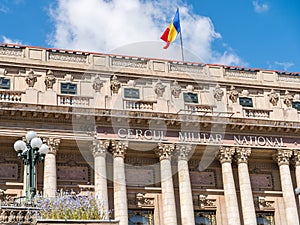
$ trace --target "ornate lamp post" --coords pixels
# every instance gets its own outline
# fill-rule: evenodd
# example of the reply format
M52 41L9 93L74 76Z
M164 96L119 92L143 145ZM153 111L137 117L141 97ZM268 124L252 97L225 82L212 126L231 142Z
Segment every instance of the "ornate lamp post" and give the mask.
M26 142L19 140L14 143L14 148L17 153L18 153L18 157L23 160L25 166L26 164L26 171L27 176L26 185L26 199L30 204L32 199L36 194L36 166L39 162L44 160L45 156L48 152L49 151L49 147L45 144L42 143L42 141L33 130L26 133Z

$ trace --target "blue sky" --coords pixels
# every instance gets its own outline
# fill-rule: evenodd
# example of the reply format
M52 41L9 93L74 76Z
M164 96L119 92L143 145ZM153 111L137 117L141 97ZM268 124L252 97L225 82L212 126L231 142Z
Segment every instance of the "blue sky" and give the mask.
M254 68L300 72L300 28L298 24L300 20L300 0L274 0L270 1L260 0L187 0L99 0L0 0L0 15L1 23L0 42L17 43L27 45L109 53L117 53L133 55L137 54L152 57L177 59L174 52L178 53L179 37L168 50L162 50L164 43L159 39L161 34L171 21L179 5L184 49L197 56L198 61L206 63L214 63Z

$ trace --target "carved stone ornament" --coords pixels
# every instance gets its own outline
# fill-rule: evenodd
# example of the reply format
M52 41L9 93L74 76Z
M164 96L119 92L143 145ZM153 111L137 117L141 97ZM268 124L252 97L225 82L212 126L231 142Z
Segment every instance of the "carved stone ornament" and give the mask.
M166 144L160 143L159 142L158 147L155 152L156 152L156 153L159 157L160 160L169 159L170 159L175 148L175 145L173 144Z
M250 156L251 152L251 148L243 148L237 147L236 150L236 159L237 163L247 163L248 161L248 157Z
M234 86L231 86L229 93L229 99L233 102L231 103L236 103L239 96L239 92L236 90Z
M49 149L49 150L48 154L52 154L56 155L59 147L60 141L60 139L58 138L48 137L44 137L42 138L43 142L44 142L48 145Z
M300 150L294 150L293 153L293 157L294 155L293 160L295 164L295 166L300 166Z
M275 209L274 205L274 201L267 201L265 197L261 197L259 196L255 202L256 204L255 203L257 210L261 210L263 211L267 210L268 211L273 210Z
M32 69L31 68L27 75L25 79L26 83L27 83L28 87L34 87L34 86L37 81L37 77L34 73Z
M92 143L91 147L90 145L90 149L92 152L94 157L101 156L105 157L106 155L107 149L109 145L109 140L104 141L100 140L94 140Z
M191 155L192 151L193 150L192 145L184 144L179 144L177 145L176 146L176 155L178 156L178 160L188 160Z
M100 91L103 86L104 81L101 80L99 76L98 76L94 79L93 84L92 86L95 91L96 92L100 92Z
M283 100L284 104L288 107L291 107L292 105L293 97L287 90L285 93L284 102Z
M207 195L200 195L198 196L199 202L199 207L202 209L209 209L216 208L216 199L209 199L208 200Z
M136 203L138 208L154 208L154 198L152 197L153 198L149 197L146 197L146 195L142 193L137 193L136 196Z
M71 82L75 79L74 78L71 74L66 74L64 78L66 80L64 81Z
M218 158L221 163L229 162L230 164L232 161L232 156L233 156L235 152L235 148L233 147L227 147L221 146L219 152Z
M114 157L120 157L125 158L126 151L128 146L128 142L121 141L117 141L113 140L110 142L110 146L109 146Z
M115 75L114 74L111 80L111 87L110 85L113 94L118 94L119 89L121 88L121 84L118 80L117 76Z
M155 86L154 89L157 96L158 97L163 97L163 96L166 86L162 84L161 80L158 80L158 81Z
M217 84L215 89L214 90L214 97L217 101L221 101L223 96L224 96L224 91L221 89L219 84Z
M176 80L175 80L172 85L171 88L171 93L175 98L179 98L179 96L181 92L181 87Z
M56 81L56 77L55 79L53 72L50 70L48 70L46 77L44 82L46 87L46 90L51 89L53 89L53 85L54 85Z
M289 165L290 159L293 153L293 151L291 150L279 149L277 153L273 155L273 159L277 162L279 166L284 165Z
M269 95L268 93L269 98L269 102L274 106L277 106L277 104L279 100L279 95L272 89L270 93Z

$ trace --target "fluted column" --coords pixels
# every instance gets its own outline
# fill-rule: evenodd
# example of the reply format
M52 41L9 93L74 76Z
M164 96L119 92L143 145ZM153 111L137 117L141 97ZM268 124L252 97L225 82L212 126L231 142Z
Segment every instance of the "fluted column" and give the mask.
M248 168L248 157L250 156L251 152L251 148L241 148L237 147L236 150L236 159L238 166L238 171L239 181L240 191L242 210L243 216L243 220L245 225L255 225L257 224L256 219L255 208L253 198L251 185L249 173Z
M222 175L224 191L225 202L227 215L228 224L240 225L240 220L239 213L238 204L235 186L233 175L232 166L231 167L232 157L235 152L235 148L233 147L223 147L223 145L220 149L219 155L219 159L221 164L222 170Z
M188 225L195 225L194 212L193 204L192 193L188 163L188 159L190 155L192 150L192 146L190 145L185 145L181 144L176 146L176 152L178 156L178 174L179 188L180 200L181 220L181 224Z
M273 156L275 161L278 163L280 172L281 185L282 189L284 205L285 207L286 217L286 221L287 225L292 225L299 224L299 220L296 203L293 185L292 186L292 181L289 166L289 162L292 155L292 150L285 150L279 149L277 153Z
M128 223L127 193L126 189L125 172L124 157L125 159L126 150L128 146L128 143L126 142L117 141L113 140L112 142L111 140L111 148L113 156L113 171L114 193L114 210L115 218L116 220L120 220L120 225L127 225Z
M174 144L162 144L160 143L156 151L156 153L159 157L160 161L161 181L162 196L163 220L163 225L170 225L177 224L176 208L175 201L175 197L173 183L171 165L171 156L173 152L175 147Z
M296 180L297 188L300 188L300 150L294 150L294 156L295 168ZM300 193L298 196L299 202L300 204Z
M46 142L49 147L49 153L45 155L44 168L44 178L43 191L43 195L47 197L55 197L57 190L57 177L56 158L56 154L60 143L60 139L54 138L44 138L42 139Z
M103 208L104 212L108 212L109 207L108 206L108 194L107 185L106 164L106 158L107 148L109 144L109 141L94 140L92 145L91 148L94 158L94 178L95 192L95 196L100 200L103 205ZM105 218L103 219L107 219L109 218ZM107 213L106 216L108 215Z

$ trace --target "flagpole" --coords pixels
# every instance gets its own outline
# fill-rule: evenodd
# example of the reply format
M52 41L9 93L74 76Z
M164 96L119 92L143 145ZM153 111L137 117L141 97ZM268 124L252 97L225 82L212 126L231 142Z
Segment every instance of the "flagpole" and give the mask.
M182 60L184 63L184 59L183 46L182 35L182 31L180 31L180 38L181 48Z

